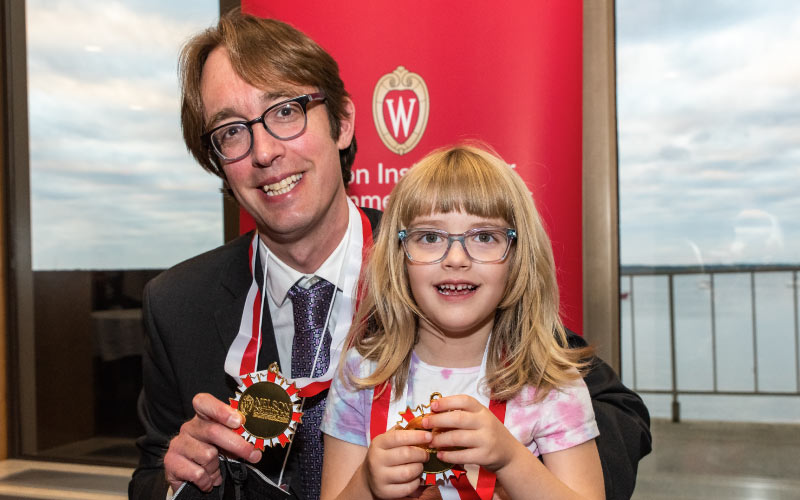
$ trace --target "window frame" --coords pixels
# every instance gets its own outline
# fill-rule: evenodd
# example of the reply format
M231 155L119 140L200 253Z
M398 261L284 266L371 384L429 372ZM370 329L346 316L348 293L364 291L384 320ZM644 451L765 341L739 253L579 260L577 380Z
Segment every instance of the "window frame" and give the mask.
M619 279L619 221L616 92L615 36L615 0L600 1L583 0L583 177L583 270L584 334L588 342L596 347L596 354L620 374L621 370Z

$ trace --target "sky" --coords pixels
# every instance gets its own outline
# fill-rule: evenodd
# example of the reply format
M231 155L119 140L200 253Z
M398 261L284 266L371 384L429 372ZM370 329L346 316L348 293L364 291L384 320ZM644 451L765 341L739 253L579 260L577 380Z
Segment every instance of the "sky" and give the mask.
M800 1L772 0L762 2L669 0L663 1L617 0L616 20L621 264L680 265L748 263L800 263L800 56Z
M800 80L800 3L792 0L743 1L617 0L617 90L619 145L620 252L622 264L800 263ZM194 33L215 23L218 13L217 0L157 1L27 0L33 269L107 269L164 268L223 242L220 182L200 168L187 152L180 135L176 56L183 42Z
M187 152L180 133L177 55L184 41L194 33L215 23L218 16L218 0L202 0L117 2L28 0L26 6L27 26L33 265L34 270L164 268L223 243L221 184L217 178L205 172Z

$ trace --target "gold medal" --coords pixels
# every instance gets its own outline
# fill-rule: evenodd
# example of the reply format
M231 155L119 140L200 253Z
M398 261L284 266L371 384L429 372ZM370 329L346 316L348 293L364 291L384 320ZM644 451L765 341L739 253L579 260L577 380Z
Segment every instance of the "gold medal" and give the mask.
M422 446L429 455L428 461L423 464L423 472L424 484L428 485L435 484L438 479L446 479L451 476L455 476L457 478L464 473L463 470L455 469L453 464L440 460L437 456L438 449ZM422 426L422 421L424 417L433 414L424 410L430 409L430 404L426 405L422 404L413 409L407 407L405 411L399 414L403 418L397 422L404 430L424 430ZM434 392L430 397L430 403L442 396L439 392ZM440 429L436 428L431 430L434 435L441 432L445 432L450 429ZM445 451L453 450L458 448L446 448Z
M293 383L289 383L279 372L277 363L272 363L268 370L253 373L243 376L235 398L230 398L230 405L239 411L243 418L243 424L234 430L258 449L263 451L266 446L273 447L279 444L283 447L292 440L293 436L302 417L298 390Z

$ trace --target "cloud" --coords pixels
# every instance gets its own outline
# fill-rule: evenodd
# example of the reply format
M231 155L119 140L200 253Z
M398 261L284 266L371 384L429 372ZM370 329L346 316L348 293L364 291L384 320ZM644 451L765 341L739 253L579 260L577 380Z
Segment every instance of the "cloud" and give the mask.
M145 0L132 5L113 2L31 0L27 3L32 236L34 269L164 268L222 242L220 181L202 170L186 151L180 131L177 77L177 54L188 36L214 23L218 14L218 2L212 0L164 2Z
M784 0L765 3L709 1L695 2L677 1L658 3L623 0L617 2L617 89L619 134L621 254L623 263L670 264L695 259L693 249L689 258L685 241L690 241L708 262L798 262L800 258L800 222L798 218L800 182L800 89L800 66L795 55L800 52L800 4ZM756 229L744 222L751 213L770 214L770 219L758 219L765 224ZM636 231L646 231L646 237L639 237Z

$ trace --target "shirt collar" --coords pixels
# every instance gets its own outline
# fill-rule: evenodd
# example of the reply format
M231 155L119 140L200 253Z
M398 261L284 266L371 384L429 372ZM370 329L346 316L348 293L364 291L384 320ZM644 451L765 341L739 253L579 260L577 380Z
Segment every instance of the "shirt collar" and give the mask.
M299 281L301 286L309 287L321 278L336 285L337 290L343 290L345 277L341 271L344 263L346 246L351 234L356 226L353 221L353 217L360 217L358 210L348 197L349 216L347 229L341 240L331 254L314 273L309 274L301 273L282 261L273 253L268 251L263 241L259 237L259 253L260 261L263 262L268 252L267 279L267 289L274 303L279 306L283 305L290 288Z

